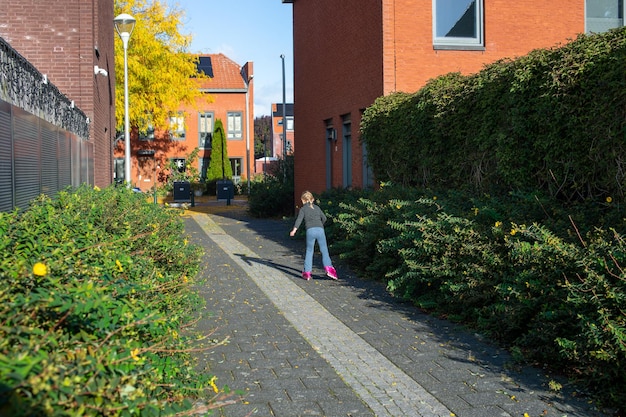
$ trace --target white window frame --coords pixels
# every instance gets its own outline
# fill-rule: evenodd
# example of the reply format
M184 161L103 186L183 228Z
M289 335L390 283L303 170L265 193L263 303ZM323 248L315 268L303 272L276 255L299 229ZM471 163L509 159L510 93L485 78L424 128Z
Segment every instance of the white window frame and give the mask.
M227 139L232 140L239 140L243 139L243 112L239 111L228 111L227 114Z
M185 130L185 122L184 113L180 112L176 114L169 117L169 134L170 140L174 140L178 141L185 140L186 135Z
M433 30L433 49L473 50L484 50L484 0L467 0L468 8L473 1L476 7L474 19L474 23L476 30L476 36L472 37L457 37L439 36L437 33L437 18L443 13L451 7L448 3L457 3L461 0L432 0Z
M146 130L147 131L143 132L140 131L138 136L140 141L153 141L155 138L155 129L153 124L152 123L151 119L153 118L149 117L147 123Z
M211 139L213 134L214 124L214 114L211 112L198 112L198 133L199 149L212 149ZM208 136L207 140L202 136ZM206 126L207 122L210 126Z
M233 176L232 179L235 184L239 184L241 183L241 179L243 175L243 158L235 157L234 157L229 158L229 159Z
M624 16L626 16L626 1L620 0L585 0L585 33L601 33L614 28L618 28L624 26ZM590 10L591 9L595 11L598 6L602 6L603 5L614 7L618 14L618 16L613 16L603 17L599 16L593 17L589 16ZM590 3L594 3L594 6L590 7Z
M174 157L170 158L170 161L173 162L176 167L176 168L179 173L183 173L187 171L187 163L186 158Z

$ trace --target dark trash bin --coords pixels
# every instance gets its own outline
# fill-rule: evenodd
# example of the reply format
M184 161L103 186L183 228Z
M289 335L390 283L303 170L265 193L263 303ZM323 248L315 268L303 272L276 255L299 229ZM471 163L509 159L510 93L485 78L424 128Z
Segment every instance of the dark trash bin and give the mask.
M218 180L216 183L216 192L218 201L223 199L228 200L234 199L234 184L232 180Z
M191 185L189 181L176 181L173 185L173 198L174 202L191 202L191 195L192 197L191 189Z

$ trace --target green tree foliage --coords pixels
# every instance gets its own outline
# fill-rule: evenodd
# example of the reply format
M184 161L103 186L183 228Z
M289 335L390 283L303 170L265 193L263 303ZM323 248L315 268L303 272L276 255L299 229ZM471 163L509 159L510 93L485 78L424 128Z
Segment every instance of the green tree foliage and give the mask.
M209 168L207 174L207 180L212 181L224 179L231 179L233 175L232 169L228 155L226 137L222 121L218 119L216 119L212 140L212 148L210 157Z
M271 116L263 116L261 117L255 118L254 125L254 147L255 159L264 157L265 156L272 156L272 151L271 146L272 142L271 133Z
M136 24L128 44L128 54L129 122L144 132L150 123L158 129L168 128L168 116L179 108L181 103L192 104L202 95L195 84L197 78L201 77L196 68L197 57L187 52L191 41L191 36L180 33L184 12L175 8L169 8L164 2L157 0L115 0L115 14L128 13L136 19ZM122 131L124 120L124 54L122 40L116 34L115 39L116 111L117 129Z

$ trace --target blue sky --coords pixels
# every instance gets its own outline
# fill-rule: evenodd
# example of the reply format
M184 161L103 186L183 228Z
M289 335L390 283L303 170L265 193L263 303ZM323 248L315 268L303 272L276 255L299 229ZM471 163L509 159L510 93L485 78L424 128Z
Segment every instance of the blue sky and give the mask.
M193 39L190 49L191 53L222 53L242 66L250 60L254 65L254 111L255 117L271 114L271 103L283 103L283 82L281 53L285 56L285 70L286 102L293 103L293 47L292 24L292 4L283 4L281 0L167 0L165 4L174 5L185 12L181 33L192 35Z

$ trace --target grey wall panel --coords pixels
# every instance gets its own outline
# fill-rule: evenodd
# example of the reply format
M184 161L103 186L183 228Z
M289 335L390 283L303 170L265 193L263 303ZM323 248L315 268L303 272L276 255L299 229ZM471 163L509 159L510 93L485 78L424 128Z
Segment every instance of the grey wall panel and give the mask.
M72 186L76 187L80 186L81 182L81 151L80 140L76 136L72 136L71 143L71 168Z
M16 206L22 209L28 208L29 202L40 194L41 189L39 164L40 160L39 125L39 118L27 112L16 107L13 107L14 116L13 119L14 150L15 194Z
M13 169L12 162L13 158L12 154L11 115L11 104L0 100L0 211L7 212L12 211L14 207L13 184Z
M58 144L58 130L54 125L42 120L40 123L40 128L41 158L40 162L41 176L41 193L45 194L51 197L55 196L59 189L58 172L58 156L57 152Z
M71 136L70 132L60 131L58 137L58 163L57 167L58 169L59 189L62 190L72 185L71 166Z
M81 138L13 105L0 100L0 211L4 212L11 211L15 208L27 209L31 201L43 193L53 198L58 191L71 187L77 187L83 183L93 184L94 178L93 170L94 144L85 142Z

